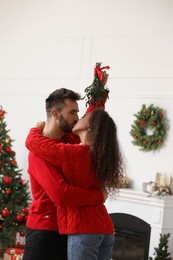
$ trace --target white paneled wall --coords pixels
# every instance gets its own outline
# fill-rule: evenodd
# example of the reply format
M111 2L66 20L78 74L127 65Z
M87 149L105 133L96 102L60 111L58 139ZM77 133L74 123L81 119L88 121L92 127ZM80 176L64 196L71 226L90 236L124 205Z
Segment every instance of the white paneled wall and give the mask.
M45 120L44 101L48 94L57 88L64 87L72 89L84 94L84 90L91 82L93 78L93 68L96 62L101 61L105 65L110 65L109 77L110 98L107 104L107 109L115 120L118 126L120 142L127 162L127 173L133 180L133 189L142 190L142 182L153 180L157 171L173 175L173 165L171 156L173 147L173 47L173 0L113 0L103 1L65 0L61 1L35 0L28 1L24 0L0 0L0 103L7 112L6 119L11 138L16 140L13 144L17 157L19 167L23 169L24 178L28 180L27 169L27 151L24 144L26 136L29 130L38 120ZM133 114L141 109L142 104L148 105L152 104L162 107L166 110L170 125L168 137L164 146L160 151L144 153L131 144L130 129L134 119ZM80 101L81 116L85 109L84 101Z

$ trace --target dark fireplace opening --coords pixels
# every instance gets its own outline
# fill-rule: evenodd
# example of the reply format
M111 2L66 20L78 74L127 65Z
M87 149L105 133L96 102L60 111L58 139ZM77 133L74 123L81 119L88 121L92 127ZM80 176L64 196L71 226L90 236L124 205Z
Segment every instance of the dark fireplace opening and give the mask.
M149 251L150 235L151 229L150 225L141 219L137 217L128 214L120 213L111 213L110 216L114 224L115 230L115 239L112 258L114 260L148 260Z

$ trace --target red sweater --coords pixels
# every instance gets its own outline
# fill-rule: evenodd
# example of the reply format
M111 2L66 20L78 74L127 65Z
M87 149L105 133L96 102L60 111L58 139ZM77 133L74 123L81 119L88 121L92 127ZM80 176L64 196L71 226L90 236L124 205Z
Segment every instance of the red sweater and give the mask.
M39 156L57 166L61 168L64 176L67 181L70 185L74 185L86 189L100 189L100 183L98 179L95 174L95 168L92 162L91 154L90 154L88 145L70 144L66 144L58 143L54 140L41 136L41 132L38 128L33 128L30 132L26 141L26 145L28 149L35 153ZM58 202L58 224L60 233L63 234L88 233L111 234L115 231L111 220L106 208L103 203L97 205L79 206L70 205L66 206L60 205Z
M100 191L92 189L91 190L75 187L68 184L61 172L61 170L57 168L50 163L38 157L31 152L30 152L28 157L29 165L28 172L30 176L31 188L33 199L31 204L27 221L26 226L31 229L50 230L58 231L57 208L57 204L64 206L79 207L85 205L89 205L87 206L103 203L103 195ZM63 139L67 142L75 142L76 140L70 137L72 135L68 135ZM53 142L58 143L58 140Z

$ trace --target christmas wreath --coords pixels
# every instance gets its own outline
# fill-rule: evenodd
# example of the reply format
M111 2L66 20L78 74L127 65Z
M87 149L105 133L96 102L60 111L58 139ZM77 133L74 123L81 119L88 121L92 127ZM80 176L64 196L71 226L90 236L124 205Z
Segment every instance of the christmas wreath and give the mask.
M166 118L162 108L158 107L156 107L152 104L148 107L145 106L147 105L142 105L142 107L140 111L133 115L137 118L131 126L132 127L130 133L133 138L133 139L132 143L135 145L140 146L142 151L148 151L155 150L159 149L162 145L164 143L168 127Z

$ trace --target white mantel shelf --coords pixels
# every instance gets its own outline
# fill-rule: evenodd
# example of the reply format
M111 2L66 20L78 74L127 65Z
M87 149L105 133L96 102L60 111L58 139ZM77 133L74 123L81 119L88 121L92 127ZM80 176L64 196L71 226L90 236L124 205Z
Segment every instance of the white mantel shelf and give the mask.
M167 196L162 197L156 196L151 196L149 197L147 193L133 189L125 188L120 190L115 200L109 198L105 203L109 213L123 213L132 215L137 217L141 219L149 224L151 228L150 245L149 252L149 256L153 256L154 248L158 246L160 236L161 232L163 234L170 233L171 235L169 239L169 250L172 256L173 254L173 220L172 222L173 216L173 196Z
M117 194L117 200L119 200L124 201L122 200L129 201L135 203L140 203L148 205L149 204L153 206L162 206L173 207L173 196L167 195L162 197L156 196L149 196L149 194L144 192L131 189L127 188L123 189L120 189L119 194L118 196Z

